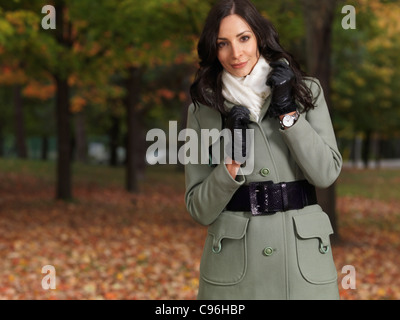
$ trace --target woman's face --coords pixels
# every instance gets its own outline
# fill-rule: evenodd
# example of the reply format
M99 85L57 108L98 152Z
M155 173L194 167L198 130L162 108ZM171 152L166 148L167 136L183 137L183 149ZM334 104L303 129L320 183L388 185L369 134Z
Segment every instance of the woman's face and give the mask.
M218 58L224 69L233 75L238 77L242 77L246 76L250 73L257 62L259 57L259 53L258 49L257 40L251 28L244 19L235 14L225 17L221 22L217 41L218 51Z

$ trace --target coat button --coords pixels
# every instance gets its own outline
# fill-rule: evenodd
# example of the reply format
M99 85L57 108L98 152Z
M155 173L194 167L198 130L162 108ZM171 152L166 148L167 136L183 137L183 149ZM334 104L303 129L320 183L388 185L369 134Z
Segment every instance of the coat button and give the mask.
M266 247L263 251L264 255L266 256L270 256L272 255L274 250L272 250L274 249L270 247Z
M270 174L270 170L268 168L264 168L260 170L260 174L264 177L268 176Z

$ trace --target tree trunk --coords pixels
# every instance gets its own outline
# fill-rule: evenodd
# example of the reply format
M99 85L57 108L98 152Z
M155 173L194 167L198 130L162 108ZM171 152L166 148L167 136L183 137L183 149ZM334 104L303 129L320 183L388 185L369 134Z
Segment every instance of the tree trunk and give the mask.
M57 149L58 153L57 160L57 176L56 197L57 199L68 200L72 199L71 180L71 137L70 118L69 87L67 80L56 77L56 81L57 95L56 99L57 137Z
M302 0L303 7L306 26L306 44L308 73L319 79L323 88L329 109L332 117L332 110L330 100L331 88L330 90L331 67L330 63L331 58L332 24L333 24L334 12L337 0ZM334 184L326 189L318 189L317 194L320 205L330 218L335 233L331 241L339 241L339 233L336 216L336 192Z
M47 135L43 135L41 139L42 140L41 149L41 160L46 161L48 158L49 140L49 137Z
M381 135L378 133L377 132L375 139L375 145L374 149L376 161L376 168L380 169L381 168L382 152L382 144L383 140Z
M140 114L137 109L139 101L140 95L141 70L139 68L131 67L128 71L129 76L126 81L126 85L127 95L125 100L125 104L127 111L127 126L126 149L126 190L133 193L140 191L138 185L139 169L138 165L140 162L140 157L143 153L140 151L141 137L141 131Z
M76 160L80 162L85 163L87 160L87 140L85 124L85 116L83 112L82 111L76 114L75 115L75 130L76 152Z
M352 160L354 169L355 168L360 168L360 164L362 163L362 138L360 134L358 133L356 133L353 140L353 149L352 153L353 155Z
M182 92L185 92L185 96L186 98L183 102L181 106L181 111L179 127L179 132L186 128L187 124L186 121L187 123L188 108L192 101L191 98L190 94L191 76L193 73L192 67L188 67L188 69L187 76L184 77L182 81L182 86L181 88ZM178 165L177 167L178 171L183 172L184 172L184 165L182 164L178 161ZM178 141L177 150L181 150L179 149L186 143L183 141Z
M1 116L0 118L0 157L3 157L4 155L4 134L3 129L4 125Z
M120 118L114 115L112 116L111 117L111 126L109 130L109 142L110 154L109 165L112 167L116 167L118 164L118 156L117 152L118 144L120 133Z
M68 82L68 78L70 71L68 65L64 65L56 70L53 75L56 83L56 108L57 140L57 153L56 184L56 198L63 200L72 200L71 165L71 160L72 156L71 149L71 132L70 95L70 90ZM55 37L58 44L63 49L64 53L68 55L72 46L72 28L71 23L66 20L67 12L65 1L59 0L56 4L57 19L56 24ZM68 62L61 61L65 64Z
M364 168L368 168L369 164L369 162L371 146L372 132L369 130L365 130L364 135L362 151L362 159Z
M24 114L22 97L21 90L21 85L15 85L13 90L14 96L14 112L15 128L16 146L17 156L22 159L26 159L27 157L26 137L25 132L25 127Z

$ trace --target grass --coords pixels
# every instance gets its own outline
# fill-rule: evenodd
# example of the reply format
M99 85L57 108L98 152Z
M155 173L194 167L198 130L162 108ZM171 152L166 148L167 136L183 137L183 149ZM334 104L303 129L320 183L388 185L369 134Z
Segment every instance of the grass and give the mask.
M400 180L400 169L367 169L363 170L351 169L344 169L342 172L337 182L337 196L343 196L362 197L384 201L389 201L400 200L400 194L399 190Z
M353 169L344 169L336 182L337 195L340 196L362 197L384 201L400 200L399 188L400 182L400 169L367 169L363 170ZM114 168L102 165L92 165L77 163L72 164L73 184L97 185L101 187L110 186L123 188L125 183L125 170L122 166ZM16 174L32 176L41 180L46 183L55 183L56 163L51 161L22 160L16 159L0 159L0 172L12 172ZM145 175L140 178L140 186L146 189L150 188L161 180L174 185L180 191L184 191L184 176L182 171L178 171L176 166L168 165L159 165L146 167Z
M125 184L125 168L121 166L117 167L111 167L103 165L99 165L78 163L73 163L71 168L72 170L72 181L73 185L85 185L103 187L115 187L124 188ZM30 176L35 178L46 184L54 184L56 180L56 163L52 161L9 159L0 158L0 173L12 173L13 175ZM173 165L160 165L156 166L150 166L146 167L145 172L139 174L139 187L147 190L162 180L174 185L177 191L184 191L184 178L183 171L179 171L177 167Z
M55 183L56 163L53 161L25 160L15 159L0 159L0 172L4 172L25 175L29 175L39 179L47 183ZM72 166L72 170L73 180L78 183L86 182L87 183L95 183L99 185L105 185L109 184L114 185L122 185L123 179L123 168L119 167L117 168L113 168L105 166L95 165L90 165L78 163L74 163Z

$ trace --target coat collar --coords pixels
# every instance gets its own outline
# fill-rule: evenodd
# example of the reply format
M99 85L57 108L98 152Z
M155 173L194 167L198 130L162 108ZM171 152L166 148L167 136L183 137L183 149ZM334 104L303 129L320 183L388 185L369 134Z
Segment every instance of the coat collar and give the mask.
M204 105L200 105L196 110L196 116L199 122L200 129L210 130L215 129L222 131L223 127L223 121L222 116L219 111ZM265 116L267 112L270 105L271 99L271 94L265 101L261 110L259 123L261 122ZM228 109L233 108L234 104L226 100L224 104ZM218 139L212 139L208 145L214 144Z
M259 122L261 122L265 116L269 108L271 101L271 95L269 95L265 101L261 109L259 120ZM227 109L230 110L235 104L227 100L226 99L224 103Z
M210 129L208 130L215 129L222 130L222 123L223 125L222 117L219 111L204 105L200 105L197 109L197 116L201 129ZM263 105L261 110L259 122L261 122L266 115L270 105L271 101L271 95L265 101ZM225 100L224 104L228 110L232 108L234 104L226 100Z

